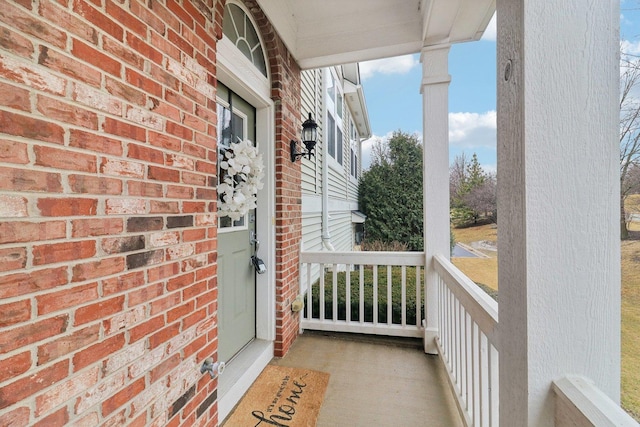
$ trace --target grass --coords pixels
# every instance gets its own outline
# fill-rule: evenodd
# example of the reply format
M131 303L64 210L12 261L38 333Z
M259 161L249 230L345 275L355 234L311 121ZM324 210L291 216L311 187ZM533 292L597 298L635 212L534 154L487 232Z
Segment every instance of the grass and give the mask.
M621 241L622 295L621 318L621 406L637 420L640 421L640 239ZM494 289L498 290L497 271L497 255L494 251L492 258L454 258L453 263L473 280ZM469 244L473 242L487 240L496 241L496 229L488 225L484 226L453 230L456 241ZM640 214L640 194L629 198L627 207ZM640 224L632 224L631 231L637 231L636 235L640 236Z

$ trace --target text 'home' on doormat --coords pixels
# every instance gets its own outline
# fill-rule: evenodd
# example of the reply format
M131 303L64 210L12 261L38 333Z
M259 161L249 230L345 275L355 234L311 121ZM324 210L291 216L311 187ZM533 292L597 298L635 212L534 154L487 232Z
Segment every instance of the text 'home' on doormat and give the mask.
M268 365L256 380L226 421L223 427L252 427L256 426L303 427L315 426L319 412L329 380L329 374L317 371L279 366Z

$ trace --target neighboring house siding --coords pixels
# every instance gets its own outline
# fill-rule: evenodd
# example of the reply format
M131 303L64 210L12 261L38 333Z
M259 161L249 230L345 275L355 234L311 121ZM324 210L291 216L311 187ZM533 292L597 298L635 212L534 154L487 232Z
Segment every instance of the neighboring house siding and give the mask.
M353 225L351 221L351 211L356 210L358 197L357 182L351 175L351 114L346 102L342 100L342 165L336 160L338 154L324 156L327 139L331 133L328 128L327 106L332 104L326 101L329 69L305 70L301 73L302 88L302 117L306 118L309 111L313 113L314 118L318 124L318 141L316 147L316 155L311 161L302 159L303 205L303 250L323 250L322 233L322 194L325 189L322 188L322 168L327 167L328 215L328 228L331 244L336 251L349 251L354 249ZM337 92L342 92L342 69L338 66L334 75ZM357 145L360 154L359 141Z

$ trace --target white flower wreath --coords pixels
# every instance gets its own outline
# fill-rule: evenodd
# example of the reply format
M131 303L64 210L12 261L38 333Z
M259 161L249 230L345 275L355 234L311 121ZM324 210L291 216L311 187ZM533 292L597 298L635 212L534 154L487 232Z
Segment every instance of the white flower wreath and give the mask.
M264 166L262 156L249 140L241 140L225 150L223 159L220 163L220 168L225 171L223 180L217 187L219 197L218 216L227 216L235 221L241 218L250 210L256 208L257 192L263 188Z

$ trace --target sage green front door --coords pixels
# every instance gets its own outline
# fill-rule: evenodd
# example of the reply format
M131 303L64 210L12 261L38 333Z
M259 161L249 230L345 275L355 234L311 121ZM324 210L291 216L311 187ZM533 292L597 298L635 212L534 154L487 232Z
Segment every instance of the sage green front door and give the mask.
M227 217L219 217L218 222L218 348L220 361L228 361L255 338L256 324L255 316L256 310L255 270L250 261L254 248L253 241L255 234L255 210L235 221ZM221 170L219 165L227 148L239 140L248 139L255 143L255 108L220 83L218 83L218 100L217 104L218 126L218 176L221 180Z

